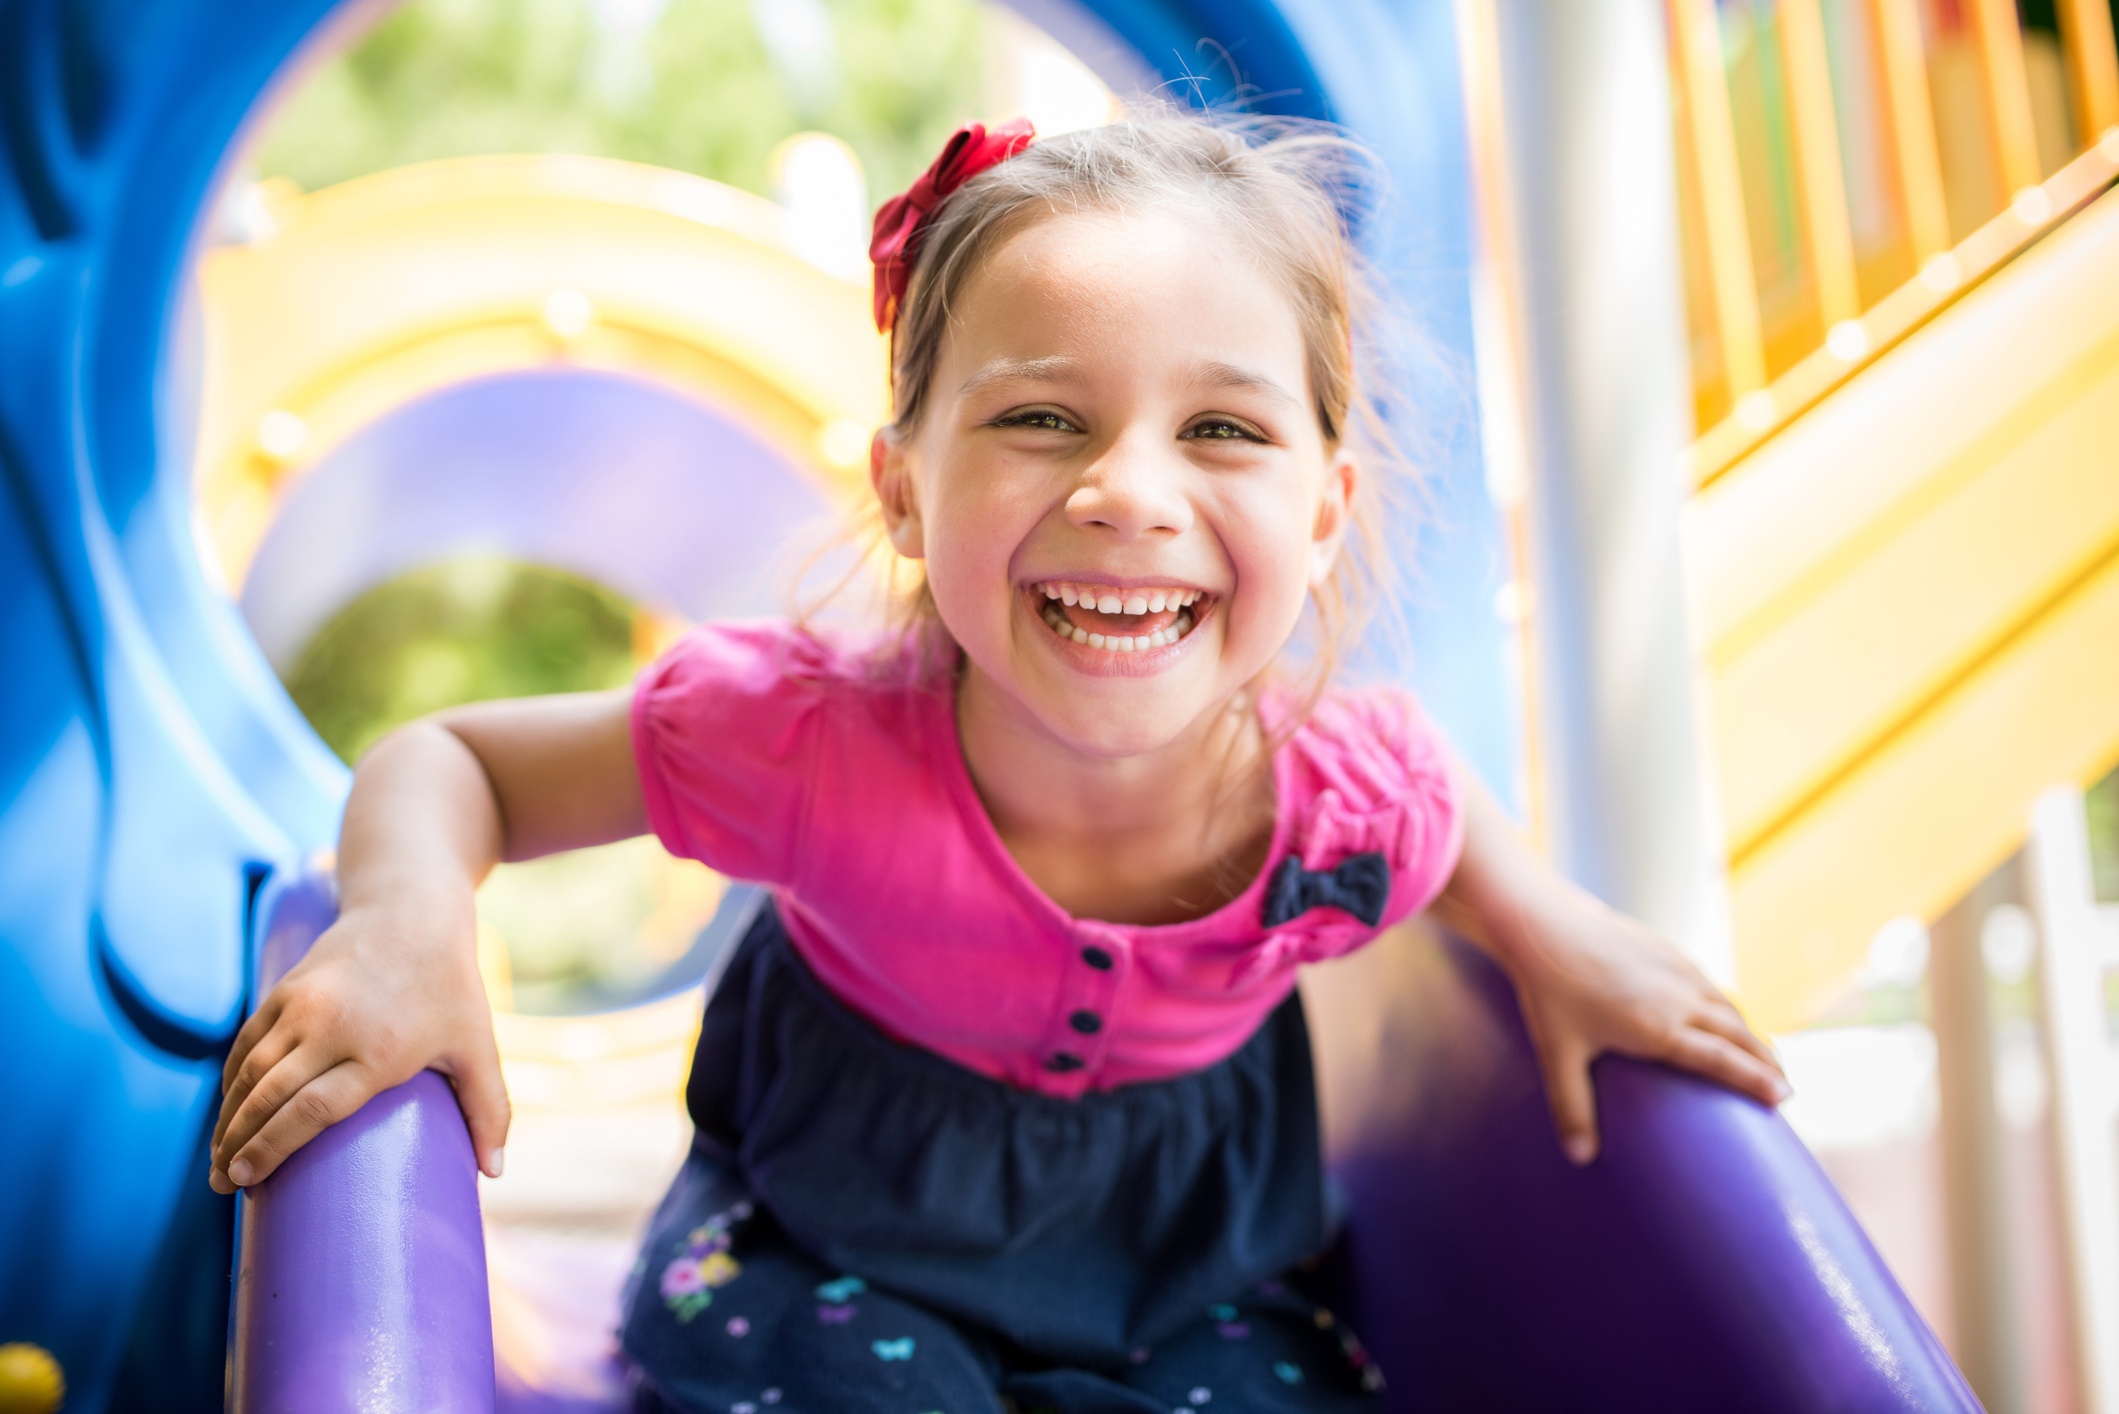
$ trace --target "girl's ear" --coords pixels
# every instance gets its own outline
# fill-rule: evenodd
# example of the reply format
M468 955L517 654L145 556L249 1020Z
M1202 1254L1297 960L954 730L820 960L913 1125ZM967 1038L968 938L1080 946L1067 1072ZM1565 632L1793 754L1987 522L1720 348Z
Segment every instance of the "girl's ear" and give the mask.
M1328 466L1312 532L1310 578L1312 589L1322 586L1330 576L1343 547L1350 526L1353 504L1361 473L1360 465L1349 448L1342 445L1334 454Z
M889 540L899 556L912 559L924 558L924 533L914 483L911 449L895 425L887 425L874 432L870 448L870 474Z

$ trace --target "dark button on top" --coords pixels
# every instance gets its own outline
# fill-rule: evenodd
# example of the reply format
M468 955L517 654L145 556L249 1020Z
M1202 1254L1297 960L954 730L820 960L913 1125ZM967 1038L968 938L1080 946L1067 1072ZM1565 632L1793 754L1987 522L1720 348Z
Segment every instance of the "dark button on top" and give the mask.
M1080 954L1083 963L1097 970L1106 971L1113 969L1114 961L1112 954L1103 948L1091 945L1083 947Z
M1069 1052L1056 1052L1047 1058L1044 1065L1047 1070L1054 1073L1068 1073L1082 1068L1085 1062L1079 1057Z
M1078 1032L1085 1035L1095 1034L1101 1029L1102 1019L1097 1013L1084 1009L1074 1011L1069 1018L1069 1024Z

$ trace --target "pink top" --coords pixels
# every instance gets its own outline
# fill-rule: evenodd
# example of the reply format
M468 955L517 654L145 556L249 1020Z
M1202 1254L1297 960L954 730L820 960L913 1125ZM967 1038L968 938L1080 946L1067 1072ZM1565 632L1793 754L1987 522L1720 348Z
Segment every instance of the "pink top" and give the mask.
M1461 815L1439 742L1407 692L1333 693L1273 757L1278 813L1265 869L1234 901L1196 920L1152 927L1073 918L1044 895L1010 857L979 800L960 752L950 680L876 673L866 645L840 644L774 621L700 626L641 675L633 703L633 741L650 824L666 848L731 876L771 885L792 943L824 984L885 1031L989 1076L1062 1098L1201 1069L1235 1051L1294 987L1296 965L1345 954L1430 903L1450 877L1461 845Z

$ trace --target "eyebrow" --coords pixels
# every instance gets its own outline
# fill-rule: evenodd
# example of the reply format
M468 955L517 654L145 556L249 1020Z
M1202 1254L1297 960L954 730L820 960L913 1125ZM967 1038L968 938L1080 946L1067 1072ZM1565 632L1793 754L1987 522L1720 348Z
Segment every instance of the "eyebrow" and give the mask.
M1030 359L1000 359L989 363L971 374L959 388L959 396L969 395L1000 383L1061 378L1075 371L1078 361L1062 356Z
M1066 378L1077 372L1079 361L1062 355L1028 359L1000 358L973 372L960 386L958 396L967 396L1002 383ZM1189 382L1198 387L1255 392L1294 408L1300 408L1303 401L1270 377L1225 362L1208 360L1192 368Z
M1293 407L1301 407L1301 400L1273 379L1228 363L1210 361L1199 364L1193 371L1193 382L1199 386L1256 392Z

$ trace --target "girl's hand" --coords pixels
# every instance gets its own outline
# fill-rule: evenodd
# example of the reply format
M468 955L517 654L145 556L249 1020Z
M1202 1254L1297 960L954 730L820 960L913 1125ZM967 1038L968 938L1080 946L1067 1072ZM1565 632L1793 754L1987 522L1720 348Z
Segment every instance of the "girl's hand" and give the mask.
M447 1076L454 1086L482 1171L498 1178L511 1114L502 1077L487 999L475 965L474 923L467 896L457 907L400 902L347 910L284 977L240 1030L224 1068L224 1099L213 1140L210 1182L222 1194L259 1182L325 1128L350 1116L375 1095L431 1068Z
M1484 948L1511 976L1536 1050L1561 1147L1573 1163L1586 1164L1596 1156L1599 1142L1590 1062L1608 1051L1676 1066L1713 1079L1766 1105L1778 1105L1791 1093L1777 1060L1730 1003L1672 944L1565 880L1519 838L1510 822L1477 782L1459 768L1466 834L1458 867L1435 909L1444 922Z
M1748 1028L1734 1006L1675 947L1631 919L1571 890L1546 917L1524 925L1503 963L1511 974L1539 1060L1548 1100L1564 1153L1576 1164L1589 1164L1599 1148L1590 1063L1606 1051L1664 1063L1697 1073L1770 1106L1788 1099L1790 1088L1771 1050Z
M223 1194L260 1181L323 1129L350 1116L374 1095L431 1068L452 1080L482 1171L498 1178L510 1117L486 996L476 968L474 890L495 863L631 837L647 826L630 741L630 693L621 691L474 704L398 729L362 758L345 811L338 853L341 915L239 1030L224 1069L224 1100L214 1137L210 1181Z

